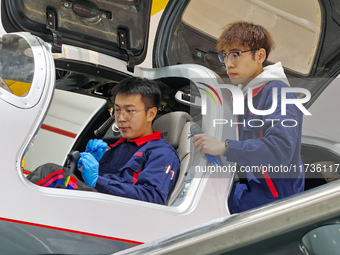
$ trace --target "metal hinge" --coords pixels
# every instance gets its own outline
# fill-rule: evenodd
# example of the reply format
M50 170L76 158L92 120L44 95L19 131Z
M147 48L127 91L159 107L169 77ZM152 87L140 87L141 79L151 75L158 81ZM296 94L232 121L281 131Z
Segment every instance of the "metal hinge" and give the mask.
M55 11L53 10L48 10L47 8L46 13L46 28L50 30L52 34L52 53L62 53L62 38L60 34L57 30L57 15Z
M118 33L119 48L120 48L126 51L128 58L127 66L127 70L131 72L134 72L135 62L135 58L131 50L130 50L128 38L128 34L124 29L120 28L117 33Z

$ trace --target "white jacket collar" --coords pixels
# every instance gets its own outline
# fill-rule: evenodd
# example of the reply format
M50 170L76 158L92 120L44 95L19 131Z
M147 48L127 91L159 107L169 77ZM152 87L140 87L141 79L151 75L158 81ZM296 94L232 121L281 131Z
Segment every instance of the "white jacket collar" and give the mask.
M247 85L243 90L244 95L246 95L247 94L248 88L256 89L271 81L281 81L289 86L290 86L289 82L284 72L281 62L280 62L275 63L275 64L264 67L264 71L261 73L247 84Z

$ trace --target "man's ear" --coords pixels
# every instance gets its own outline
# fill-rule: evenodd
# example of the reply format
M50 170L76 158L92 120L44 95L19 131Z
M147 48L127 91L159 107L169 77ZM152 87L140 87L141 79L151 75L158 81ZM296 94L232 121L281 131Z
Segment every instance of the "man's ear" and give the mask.
M151 123L156 116L157 114L157 110L158 111L156 107L151 107L153 108L148 109L147 114L148 112L148 119Z
M266 56L266 50L264 48L260 48L258 51L258 59L259 63L260 63L262 64L266 59L267 54Z

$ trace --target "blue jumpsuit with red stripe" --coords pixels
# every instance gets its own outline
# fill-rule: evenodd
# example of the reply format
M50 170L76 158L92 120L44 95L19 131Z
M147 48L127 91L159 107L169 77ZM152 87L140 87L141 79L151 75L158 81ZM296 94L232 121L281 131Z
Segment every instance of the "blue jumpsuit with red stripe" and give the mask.
M172 146L165 141L161 139L160 132L156 131L151 135L135 139L128 142L123 138L117 141L110 150L106 151L99 163L99 176L95 188L100 192L128 198L161 204L165 204L169 195L173 188L176 181L180 166L180 163L176 152Z
M233 213L241 212L304 191L304 172L303 165L300 153L301 149L302 113L294 104L287 104L287 110L286 115L281 115L281 87L288 87L285 83L278 81L273 81L258 88L253 90L253 105L255 109L262 110L266 110L271 108L273 102L272 97L272 87L278 88L278 104L276 109L272 114L265 116L253 114L249 110L247 102L247 98L245 98L245 114L238 116L239 137L239 141L233 140L229 140L229 146L227 159L232 162L236 162L240 179L240 183L234 185L230 195L228 203L230 212ZM297 98L296 93L287 93L286 97L290 99Z

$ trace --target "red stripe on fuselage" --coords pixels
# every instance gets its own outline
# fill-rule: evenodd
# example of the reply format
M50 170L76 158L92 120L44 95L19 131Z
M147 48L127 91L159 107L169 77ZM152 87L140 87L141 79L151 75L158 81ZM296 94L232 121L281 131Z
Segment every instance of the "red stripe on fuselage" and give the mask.
M118 238L107 236L90 233L83 232L69 229L67 229L40 224L27 222L11 219L4 218L0 217L0 220L4 221L9 222L27 225L55 230L61 231L78 234L90 236L95 237L108 239L118 241L136 244L143 244L143 242L136 241Z
M57 128L44 124L41 126L41 130L42 129L55 133L65 136L69 137L74 138L78 135L77 134L69 132L68 131Z

